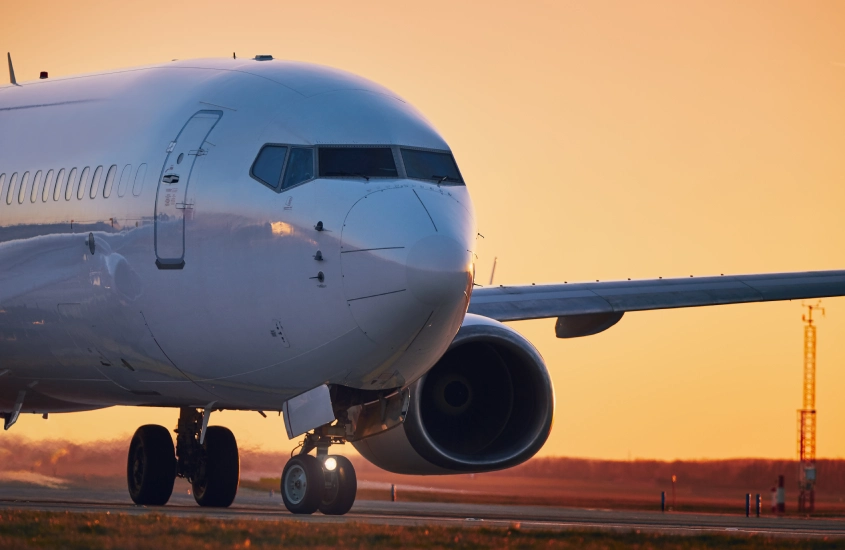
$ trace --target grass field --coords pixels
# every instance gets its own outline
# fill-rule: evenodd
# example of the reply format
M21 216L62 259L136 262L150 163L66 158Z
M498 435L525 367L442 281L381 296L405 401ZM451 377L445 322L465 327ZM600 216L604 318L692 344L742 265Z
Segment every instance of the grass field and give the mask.
M0 513L0 548L125 549L201 548L206 549L273 548L367 548L501 548L672 549L717 548L746 549L802 548L813 549L841 548L841 541L812 540L804 541L754 536L682 536L576 530L563 532L520 529L518 525L500 529L473 527L459 528L434 526L398 527L353 523L317 524L294 521L245 521L174 518L155 514L141 515L7 511Z

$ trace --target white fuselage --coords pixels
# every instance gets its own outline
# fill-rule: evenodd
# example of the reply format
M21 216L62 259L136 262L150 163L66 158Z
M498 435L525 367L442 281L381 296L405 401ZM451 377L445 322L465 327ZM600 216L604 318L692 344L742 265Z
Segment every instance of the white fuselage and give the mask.
M374 390L402 387L419 378L442 356L461 325L471 293L475 219L467 187L407 178L400 160L396 178L320 177L278 193L250 177L250 168L262 145L384 145L448 151L448 145L415 109L386 89L351 74L312 65L276 61L202 60L0 87L0 233L0 411L8 411L21 391L28 391L22 412L62 411L125 404L185 406L278 410L288 398L325 383ZM210 131L177 140L185 125L200 111L212 119ZM185 265L180 269L160 268L179 253ZM164 227L165 211L177 222L176 234ZM176 184L161 183L169 175L179 176ZM173 158L181 151L187 153L180 163Z

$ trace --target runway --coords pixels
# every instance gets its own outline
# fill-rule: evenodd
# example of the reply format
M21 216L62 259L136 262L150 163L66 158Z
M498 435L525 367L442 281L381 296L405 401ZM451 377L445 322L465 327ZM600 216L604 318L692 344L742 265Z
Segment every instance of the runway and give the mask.
M324 516L318 513L310 516L295 516L286 511L280 495L241 489L234 504L228 509L199 508L186 490L187 484L179 485L168 505L163 507L146 507L133 505L125 490L114 488L55 488L16 484L0 484L0 510L32 510L36 511L141 514L155 513L188 518L288 521L328 523L337 522L362 522L385 525L436 525L460 527L512 527L518 524L521 529L559 530L586 529L690 535L713 534L748 534L800 538L845 538L845 519L815 519L764 517L759 518L740 515L695 514L537 506L519 506L359 500L347 516Z

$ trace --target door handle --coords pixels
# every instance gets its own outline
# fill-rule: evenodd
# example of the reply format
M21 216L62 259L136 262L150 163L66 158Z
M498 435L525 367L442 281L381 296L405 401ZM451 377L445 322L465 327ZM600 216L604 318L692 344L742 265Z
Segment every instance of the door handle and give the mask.
M172 184L174 184L179 182L179 175L175 174L168 174L170 175L165 175L162 180L163 183Z

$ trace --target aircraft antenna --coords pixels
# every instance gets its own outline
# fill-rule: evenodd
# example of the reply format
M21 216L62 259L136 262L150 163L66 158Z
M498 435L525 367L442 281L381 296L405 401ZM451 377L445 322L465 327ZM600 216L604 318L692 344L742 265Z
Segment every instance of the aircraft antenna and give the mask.
M489 284L488 286L492 286L493 284L497 262L497 257L494 257L494 260L492 268L490 277Z
M10 52L7 52L8 65L9 71L10 83L13 85L17 85L17 81L16 80L11 57Z
M815 398L816 380L816 327L813 322L813 310L820 311L824 316L825 310L821 306L821 301L813 305L804 305L807 309L807 314L801 316L804 323L803 407L798 412L798 441L797 446L799 461L799 489L798 512L813 512L814 508L816 473L816 419Z

